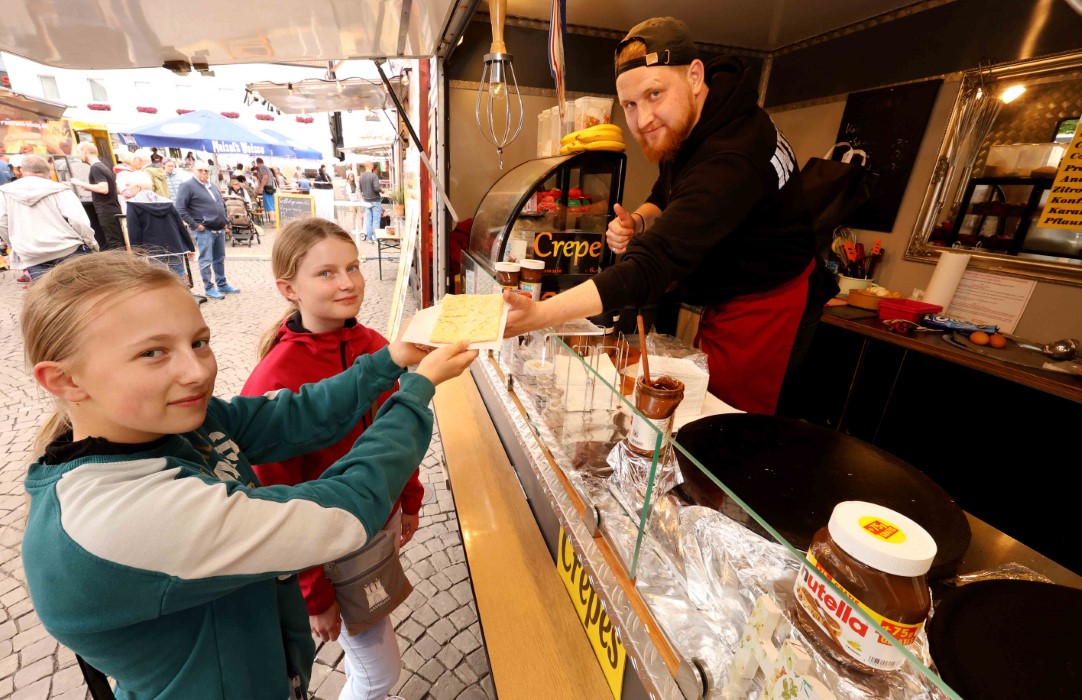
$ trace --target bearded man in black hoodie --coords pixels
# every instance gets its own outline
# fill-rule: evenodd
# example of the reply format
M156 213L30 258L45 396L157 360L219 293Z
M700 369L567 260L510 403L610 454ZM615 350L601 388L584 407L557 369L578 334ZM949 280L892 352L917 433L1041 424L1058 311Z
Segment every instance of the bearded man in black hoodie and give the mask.
M633 28L619 45L616 57L617 92L631 132L649 160L659 164L659 176L647 201L630 213L618 204L606 235L609 247L623 257L589 281L537 304L522 295L505 295L512 308L507 321L507 336L606 311L654 303L673 288L682 302L704 307L697 342L709 358L711 392L734 407L750 412L773 414L797 336L810 334L828 295L811 278L816 268L813 231L792 148L757 102L756 79L738 57L721 57L704 66L686 23L669 17L649 19Z

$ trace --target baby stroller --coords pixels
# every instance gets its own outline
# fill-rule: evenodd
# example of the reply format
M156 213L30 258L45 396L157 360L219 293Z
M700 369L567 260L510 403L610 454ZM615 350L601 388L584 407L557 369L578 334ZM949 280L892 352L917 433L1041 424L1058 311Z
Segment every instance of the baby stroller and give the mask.
M229 231L233 246L246 243L250 248L254 239L256 243L261 243L258 230L248 206L241 197L227 195L224 199L229 223Z

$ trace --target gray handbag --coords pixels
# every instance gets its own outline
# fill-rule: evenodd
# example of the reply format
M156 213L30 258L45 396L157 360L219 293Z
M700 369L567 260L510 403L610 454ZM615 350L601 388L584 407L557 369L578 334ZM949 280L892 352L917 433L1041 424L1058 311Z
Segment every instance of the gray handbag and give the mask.
M356 634L387 616L411 594L413 588L402 567L398 551L399 528L394 526L401 521L394 517L390 526L380 531L361 549L324 565L324 572L335 589L337 601L348 632Z

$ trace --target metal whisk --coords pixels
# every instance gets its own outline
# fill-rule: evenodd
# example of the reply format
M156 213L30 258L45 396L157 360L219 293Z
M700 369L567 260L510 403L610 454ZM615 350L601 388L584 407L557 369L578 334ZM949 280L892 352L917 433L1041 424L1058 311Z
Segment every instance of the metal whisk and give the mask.
M512 55L507 52L503 37L504 22L506 17L506 0L496 0L490 3L490 20L493 36L490 52L484 56L484 68L475 108L475 114L481 135L496 148L501 170L503 169L502 152L520 134L523 125L524 113L522 100L512 64ZM513 114L515 110L510 92L513 85L514 97L518 102L518 114L517 125L512 132ZM487 120L481 119L482 99L488 87ZM497 127L502 121L502 128Z

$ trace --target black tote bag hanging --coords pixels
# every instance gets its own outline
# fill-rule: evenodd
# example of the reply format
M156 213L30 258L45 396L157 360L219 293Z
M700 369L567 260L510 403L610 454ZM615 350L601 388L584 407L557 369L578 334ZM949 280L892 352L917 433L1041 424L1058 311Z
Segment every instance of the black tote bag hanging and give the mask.
M839 142L822 158L811 157L800 172L806 199L811 212L816 236L816 249L824 256L830 252L830 245L833 231L844 223L845 219L873 195L878 175L868 169L868 157L864 151L853 149L848 142Z

